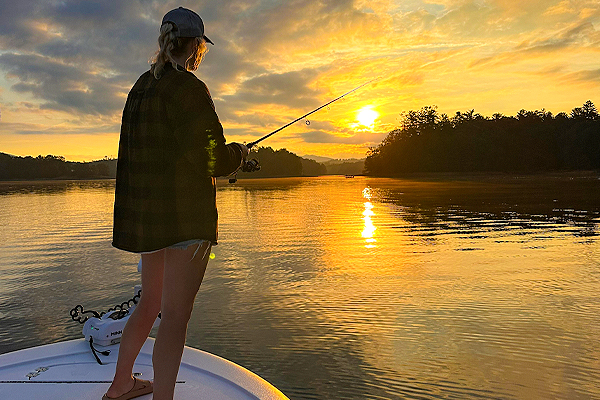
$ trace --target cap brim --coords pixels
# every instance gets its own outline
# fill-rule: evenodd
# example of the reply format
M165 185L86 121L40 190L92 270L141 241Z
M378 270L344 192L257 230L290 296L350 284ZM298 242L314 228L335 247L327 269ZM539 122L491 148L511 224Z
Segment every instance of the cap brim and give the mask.
M214 45L214 42L211 41L213 40L211 40L206 36L204 34L203 38L205 41L213 45Z

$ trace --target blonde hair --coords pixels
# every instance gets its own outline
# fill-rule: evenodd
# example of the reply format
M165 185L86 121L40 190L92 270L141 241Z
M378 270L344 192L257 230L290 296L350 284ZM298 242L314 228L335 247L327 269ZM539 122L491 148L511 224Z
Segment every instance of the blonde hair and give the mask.
M160 35L158 39L159 49L152 60L151 71L154 75L156 79L160 79L165 67L166 63L170 62L173 68L177 69L177 64L173 57L183 55L191 41L196 41L196 46L193 52L186 61L184 67L189 71L196 71L208 50L204 38L199 38L177 37L174 31L174 25L170 23L164 23L160 29Z

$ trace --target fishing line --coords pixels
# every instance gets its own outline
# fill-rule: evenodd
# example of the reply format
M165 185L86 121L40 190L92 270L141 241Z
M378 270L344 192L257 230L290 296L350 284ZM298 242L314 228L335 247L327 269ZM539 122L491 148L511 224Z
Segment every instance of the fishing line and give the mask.
M327 107L331 104L343 98L349 94L361 88L374 81L379 78L375 78L365 83L364 83L357 87L328 102L324 104L302 116L292 121L270 133L246 145L250 149L260 142L268 138L282 130L299 121L304 119L308 116L320 110L325 107ZM310 125L310 121L306 118L306 125Z
M343 98L349 94L380 78L376 78L364 83L334 99L305 114L270 133L246 145L247 149L252 149L257 144L295 123L304 119L307 126L308 126L312 123L306 117L320 110L326 106L328 111L330 109L329 105ZM243 160L240 170L246 172L254 172L261 169L258 160L254 159ZM229 183L233 183L237 182L237 171L230 176Z

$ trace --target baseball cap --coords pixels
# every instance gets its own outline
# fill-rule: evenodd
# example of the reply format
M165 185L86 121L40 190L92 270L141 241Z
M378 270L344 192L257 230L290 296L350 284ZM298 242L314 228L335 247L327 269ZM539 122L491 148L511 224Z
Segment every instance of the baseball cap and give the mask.
M177 37L202 37L205 41L214 45L214 44L208 37L204 35L204 25L200 16L193 11L182 7L179 7L168 12L163 18L161 26L168 22L172 23L175 27L174 33L175 33Z

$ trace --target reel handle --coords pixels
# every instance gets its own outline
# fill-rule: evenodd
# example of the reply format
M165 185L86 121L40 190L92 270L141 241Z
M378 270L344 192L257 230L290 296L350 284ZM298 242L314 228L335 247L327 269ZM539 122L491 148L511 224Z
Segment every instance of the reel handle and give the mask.
M258 160L256 159L252 159L248 160L244 160L240 168L242 172L254 172L258 171L262 168L261 167ZM229 179L229 183L232 184L237 182L237 170L236 173L230 178Z

